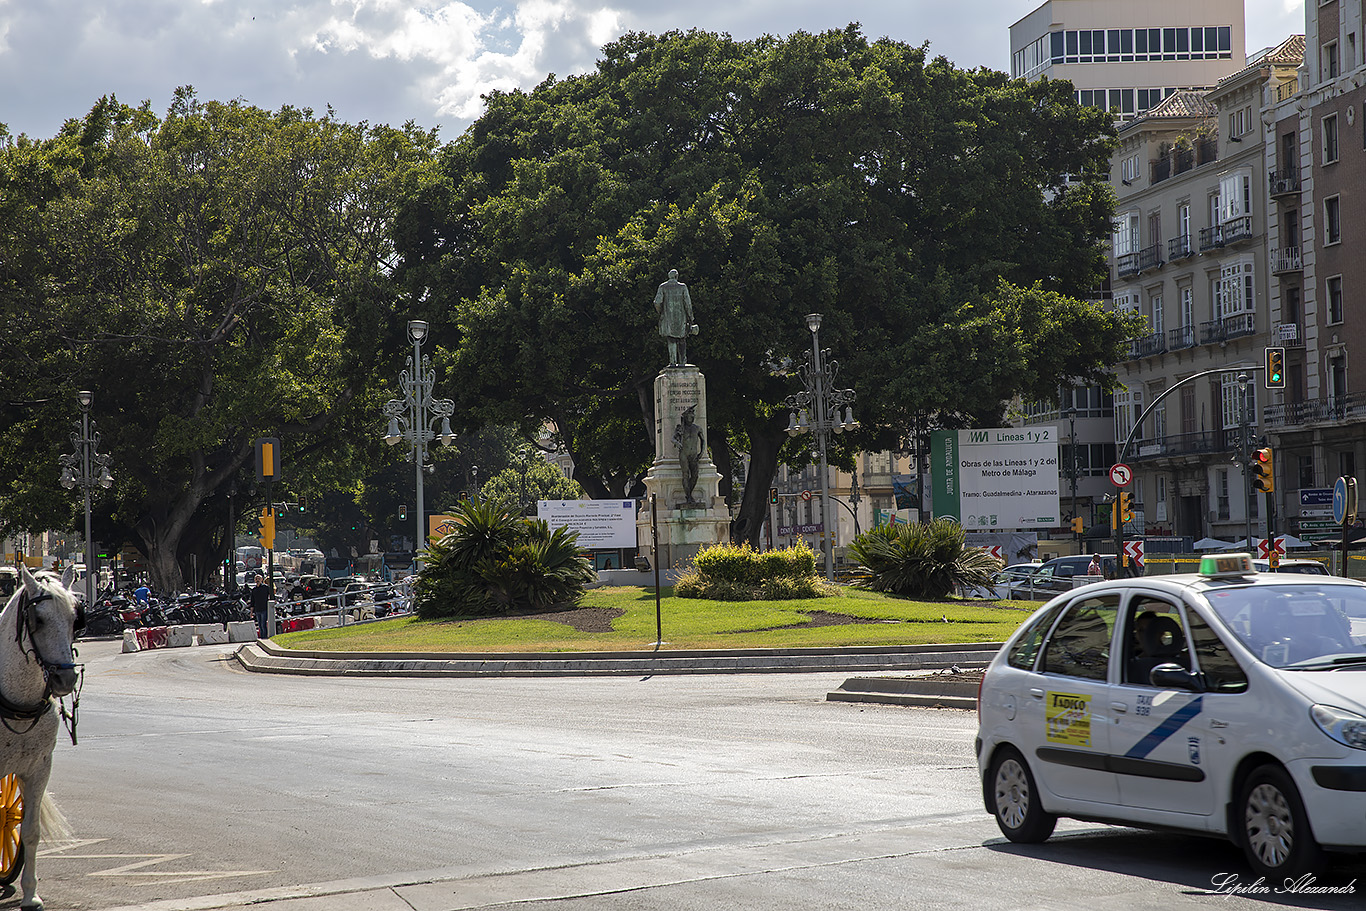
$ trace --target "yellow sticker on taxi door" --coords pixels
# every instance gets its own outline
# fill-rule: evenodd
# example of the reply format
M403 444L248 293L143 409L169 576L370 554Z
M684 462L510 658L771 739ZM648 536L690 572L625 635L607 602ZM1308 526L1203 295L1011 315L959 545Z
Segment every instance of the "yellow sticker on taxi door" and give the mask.
M1091 717L1089 705L1091 699L1090 695L1049 692L1046 695L1046 738L1049 742L1079 746L1091 746Z

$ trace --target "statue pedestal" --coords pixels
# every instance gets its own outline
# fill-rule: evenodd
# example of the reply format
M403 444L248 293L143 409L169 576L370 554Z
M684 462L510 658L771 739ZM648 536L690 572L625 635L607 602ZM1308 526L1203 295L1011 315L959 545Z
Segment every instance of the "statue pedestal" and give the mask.
M644 480L648 494L655 495L657 504L659 554L655 555L648 496L637 517L637 535L640 552L662 569L689 565L702 548L729 540L730 512L719 492L720 475L709 455L711 440L707 424L705 378L694 365L668 366L655 379L655 459ZM698 476L690 501L684 490L684 469L673 439L675 429L682 421L683 412L694 407L695 425L700 429L705 446L698 467Z

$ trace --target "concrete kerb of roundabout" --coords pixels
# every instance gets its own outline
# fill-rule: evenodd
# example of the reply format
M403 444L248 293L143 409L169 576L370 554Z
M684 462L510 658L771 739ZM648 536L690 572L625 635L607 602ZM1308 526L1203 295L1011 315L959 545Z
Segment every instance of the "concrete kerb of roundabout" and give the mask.
M816 648L524 653L385 653L288 650L267 639L242 646L234 655L241 666L250 672L343 677L380 676L439 677L518 676L571 676L823 672L878 673L909 672L903 677L855 677L827 697L832 701L859 701L966 708L975 704L976 671L984 667L998 651L1001 643L980 643Z

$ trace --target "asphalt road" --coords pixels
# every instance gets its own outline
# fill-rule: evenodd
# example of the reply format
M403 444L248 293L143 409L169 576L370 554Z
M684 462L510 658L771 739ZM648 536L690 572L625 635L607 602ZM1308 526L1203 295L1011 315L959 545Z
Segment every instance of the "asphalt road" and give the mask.
M228 648L213 647L121 655L115 643L89 643L78 747L59 742L52 788L74 829L75 840L45 845L38 870L49 909L194 908L263 901L266 908L442 911L455 908L660 909L1126 909L1198 907L1359 907L1366 892L1366 863L1341 864L1324 883L1343 887L1359 876L1353 895L1327 899L1302 895L1234 896L1204 894L1222 874L1253 884L1235 849L1216 841L1070 822L1043 847L1006 845L981 807L971 749L976 717L970 712L826 702L844 675L790 674L548 679L342 679L254 675L237 668Z

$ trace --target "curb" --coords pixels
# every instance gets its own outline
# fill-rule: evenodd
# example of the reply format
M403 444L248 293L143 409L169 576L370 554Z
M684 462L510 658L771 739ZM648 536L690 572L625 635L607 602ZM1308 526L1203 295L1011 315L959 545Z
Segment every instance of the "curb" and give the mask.
M984 666L998 651L1001 643L794 649L685 650L563 653L370 653L287 650L268 640L259 640L241 647L234 656L242 667L251 672L323 676L477 677L587 676L798 672L923 671L959 666Z
M827 694L827 701L876 703L895 705L975 710L978 681L976 675L966 678L942 672L911 677L855 677L845 681L838 690ZM972 668L983 667L985 663Z

